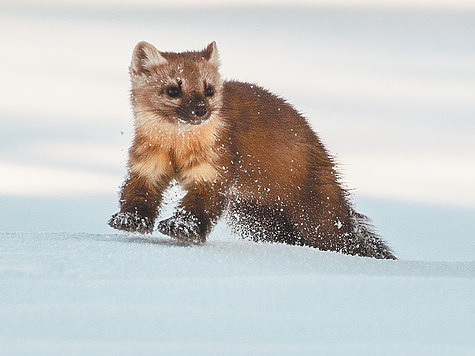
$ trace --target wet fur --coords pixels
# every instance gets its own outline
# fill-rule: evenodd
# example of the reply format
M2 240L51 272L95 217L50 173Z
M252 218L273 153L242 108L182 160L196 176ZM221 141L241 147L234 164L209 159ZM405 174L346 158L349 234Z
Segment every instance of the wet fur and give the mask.
M341 186L334 162L303 116L284 100L256 85L234 81L223 82L219 76L216 46L213 42L203 51L179 53L154 52L154 46L140 42L135 49L131 66L132 90L131 98L135 116L135 138L129 152L129 176L121 192L121 210L110 225L116 228L133 231L135 227L132 220L143 222L147 227L139 232L151 232L160 206L163 192L172 179L177 179L187 192L174 216L159 223L158 227L161 232L180 239L203 243L217 219L225 213L235 230L243 235L254 239L302 245L354 255L394 259L393 253L373 231L366 217L355 212L349 200L349 195ZM193 111L185 105L195 105L196 100L204 101L209 111L207 119L198 125L185 123L197 119L190 116ZM172 103L163 91L178 80L183 83L183 100ZM202 93L204 89L203 83L211 83L215 91L213 97L206 98ZM121 222L120 216L128 218Z

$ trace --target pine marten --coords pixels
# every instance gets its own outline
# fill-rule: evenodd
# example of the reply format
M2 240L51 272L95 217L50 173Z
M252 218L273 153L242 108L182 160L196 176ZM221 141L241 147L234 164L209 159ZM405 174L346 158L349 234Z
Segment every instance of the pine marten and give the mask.
M116 229L146 233L153 231L164 191L172 180L177 180L187 192L173 216L158 223L158 229L161 233L189 243L203 243L216 222L222 215L226 215L232 226L243 235L253 239L307 246L354 255L391 259L396 258L383 241L374 233L365 216L355 212L349 200L349 194L340 184L334 161L304 117L283 99L256 85L235 81L223 81L218 71L219 55L214 41L203 50L179 53L161 52L147 42L139 42L134 49L130 69L131 85L131 99L135 121L135 136L129 152L128 176L121 190L120 211L111 217L109 225Z

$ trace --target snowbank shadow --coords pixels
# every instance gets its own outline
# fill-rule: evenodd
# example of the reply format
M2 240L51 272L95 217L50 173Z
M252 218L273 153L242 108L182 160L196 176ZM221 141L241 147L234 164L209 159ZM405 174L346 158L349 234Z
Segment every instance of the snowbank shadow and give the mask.
M127 243L140 244L146 244L166 246L177 247L183 247L198 246L192 244L170 238L164 235L158 236L147 236L130 234L130 235L115 234L109 235L94 235L93 240Z

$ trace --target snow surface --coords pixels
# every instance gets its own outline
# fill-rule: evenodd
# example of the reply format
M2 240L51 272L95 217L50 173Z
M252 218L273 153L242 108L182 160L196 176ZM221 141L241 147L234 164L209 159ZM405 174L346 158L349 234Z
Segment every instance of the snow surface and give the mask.
M452 262L387 261L348 256L304 247L252 242L231 235L221 223L204 246L184 247L167 238L156 236L147 238L125 234L57 233L0 233L0 354L168 354L291 355L309 354L428 354L473 355L475 351L475 262Z

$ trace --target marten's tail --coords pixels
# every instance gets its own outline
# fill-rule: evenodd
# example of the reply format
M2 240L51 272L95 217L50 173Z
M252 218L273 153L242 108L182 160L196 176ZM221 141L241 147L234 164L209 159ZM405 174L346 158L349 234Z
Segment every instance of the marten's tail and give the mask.
M378 259L391 259L396 260L397 258L391 250L381 238L374 232L374 228L369 219L364 215L352 210L351 214L351 218L353 225L352 237L348 242L348 246L345 246L348 254L355 255L377 258Z

